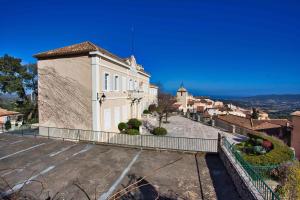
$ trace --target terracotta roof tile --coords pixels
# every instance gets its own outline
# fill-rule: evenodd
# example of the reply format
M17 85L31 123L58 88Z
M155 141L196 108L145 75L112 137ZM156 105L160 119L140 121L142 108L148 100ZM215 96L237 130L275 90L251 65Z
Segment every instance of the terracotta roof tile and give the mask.
M203 106L197 106L197 112L199 112L203 113L205 111L205 107Z
M19 112L11 111L5 110L7 109L0 108L0 116L7 116L12 115L19 114Z
M219 115L218 118L219 119L226 122L242 127L253 130L259 130L275 128L279 128L282 126L287 126L287 124L285 122L283 125L282 121L285 121L285 120L286 119L276 120L261 120L251 119L233 115ZM287 120L286 120L287 123L289 121Z
M88 41L84 42L67 46L60 48L55 49L39 53L34 55L35 58L39 59L43 59L59 57L76 55L89 54L89 52L98 51L102 53L103 54L115 59L120 62L126 65L128 65L128 64L125 59L121 58L118 56ZM139 71L148 75L150 75L143 69L139 70Z
M300 111L296 111L292 113L291 114L291 115L296 116L300 116Z

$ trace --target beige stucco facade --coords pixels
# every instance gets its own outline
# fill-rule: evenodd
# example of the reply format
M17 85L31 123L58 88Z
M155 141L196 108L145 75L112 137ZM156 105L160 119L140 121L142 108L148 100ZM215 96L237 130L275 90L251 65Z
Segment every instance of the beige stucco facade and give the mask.
M293 147L295 151L296 158L299 159L300 159L300 111L295 111L297 112L292 113L292 122L293 128L291 138L291 147Z
M131 118L140 118L143 111L150 104L157 99L157 95L150 94L150 75L144 72L143 66L137 64L133 56L121 62L114 57L97 51L90 51L86 55L56 56L53 58L38 58L39 92L39 126L79 129L112 132L119 132L117 127L120 122L126 122Z

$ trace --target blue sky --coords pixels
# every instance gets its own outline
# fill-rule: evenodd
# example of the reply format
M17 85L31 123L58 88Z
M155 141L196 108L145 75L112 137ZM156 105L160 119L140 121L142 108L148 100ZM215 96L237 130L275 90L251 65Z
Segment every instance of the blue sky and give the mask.
M122 57L128 57L131 52L131 27L134 26L134 53L138 62L144 66L147 71L151 72L153 82L161 82L167 90L175 91L182 81L187 88L199 95L242 95L300 93L300 1L253 0L249 1L232 0L220 1L213 0L197 1L145 0L75 1L49 0L29 1L0 0L1 5L0 20L0 55L6 53L21 58L26 62L36 62L32 55L38 52L88 40Z

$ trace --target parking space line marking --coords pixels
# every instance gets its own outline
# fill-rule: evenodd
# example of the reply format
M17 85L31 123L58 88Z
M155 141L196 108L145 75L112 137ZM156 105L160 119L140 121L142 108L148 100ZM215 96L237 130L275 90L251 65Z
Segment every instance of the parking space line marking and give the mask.
M31 177L25 181L16 185L11 189L7 190L6 192L0 193L0 197L4 197L13 193L17 191L23 187L23 186L31 183L32 181L33 180L37 178L41 175L45 174L50 171L57 167L57 166L62 164L65 161L69 160L69 158L70 158L85 152L89 150L94 146L90 145L86 145L82 150L78 152L73 154L72 156L68 157L63 161L59 163L55 166L56 165L52 165L47 168L41 172ZM17 170L13 170L6 174L4 175L7 175L13 172L14 171L23 171L23 169L19 169ZM69 146L70 148L76 144ZM46 144L45 142L44 144Z
M42 143L28 148L26 149L21 150L11 154L1 157L0 160L2 160L10 157L23 152L28 151L30 150L46 144L47 143Z
M24 182L20 183L16 185L12 188L1 194L0 196L4 197L11 194L16 191L22 188L24 185L32 183L30 182L35 179L41 175L45 174L50 171L54 169L57 166L52 165L45 169L41 172L31 177L27 180Z
M65 151L66 151L72 147L76 145L77 144L73 144L73 145L66 147L65 147L58 151L53 153L49 154L49 157L52 157L57 155Z
M127 167L126 167L122 173L118 178L112 185L107 192L103 193L98 199L99 200L106 200L113 192L123 179L125 176L129 171L134 163L135 163L142 151L139 151L134 157Z
M20 140L10 143L10 145L19 143L25 141L23 140Z
M86 145L86 147L78 152L75 153L71 156L75 156L79 154L83 153L89 150L94 146L91 145Z

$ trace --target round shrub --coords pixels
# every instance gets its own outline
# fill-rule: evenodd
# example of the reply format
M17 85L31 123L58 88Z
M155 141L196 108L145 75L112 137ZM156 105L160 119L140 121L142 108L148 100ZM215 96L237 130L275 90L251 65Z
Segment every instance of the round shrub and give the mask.
M8 121L6 121L4 125L6 130L12 129L11 128L11 123L9 119Z
M254 153L259 155L267 153L266 152L266 150L261 146L254 146L253 149Z
M145 109L143 112L143 114L150 114L149 110Z
M262 145L263 141L263 139L259 138L256 139L256 144L258 145Z
M272 143L270 141L266 140L264 140L262 144L262 145L265 149L270 150L272 149Z
M157 107L156 106L155 104L151 104L150 106L149 104L148 111L152 113L153 112L155 111Z
M128 127L128 125L126 123L122 122L120 124L119 122L118 128L120 132L121 132L127 129Z
M132 119L130 119L127 124L128 124L128 126L132 129L140 130L139 129L139 128L142 124L143 123L139 120L134 118Z
M157 127L153 129L152 133L155 135L166 135L167 134L167 130L165 128L161 127Z
M140 134L138 130L134 129L127 129L125 132L126 134L131 135L139 135Z

